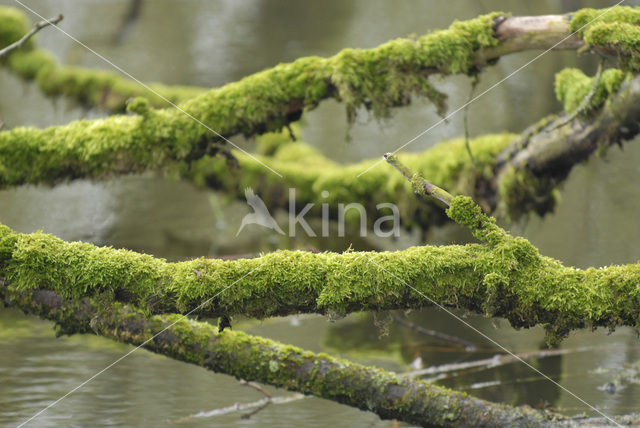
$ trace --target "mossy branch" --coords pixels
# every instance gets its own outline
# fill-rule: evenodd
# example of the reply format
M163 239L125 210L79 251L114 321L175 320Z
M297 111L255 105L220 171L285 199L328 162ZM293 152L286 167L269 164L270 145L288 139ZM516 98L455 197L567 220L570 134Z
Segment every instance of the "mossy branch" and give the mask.
M530 49L550 48L569 34L571 15L507 18L494 14L494 19L464 21L453 25L450 30L435 32L430 39L421 38L417 40L401 39L395 42L403 45L406 55L405 64L413 62L421 68L420 73L466 73L471 68L479 68L495 61L501 56ZM136 83L114 73L74 67L59 66L48 52L36 49L30 44L28 51L5 64L24 79L35 80L39 87L49 96L64 95L75 99L84 105L98 107L115 112L124 112L127 99L138 96L145 96L154 107L166 107L164 100ZM358 94L365 86L358 76L339 76L361 60L360 50L348 50L341 53L344 60L352 64L336 68L335 87L346 89L350 86L359 90L343 97L349 108L350 116L356 111L350 101L364 102L364 106L371 105L375 113L385 112L390 106L376 104L376 98L367 99L367 93ZM0 21L6 30L0 33L0 47L19 39L29 30L28 20L20 10L8 7L0 7ZM173 102L182 102L205 92L204 88L151 84L153 90ZM412 79L412 84L417 84L423 88L427 96L433 96L440 108L444 108L442 96L419 77ZM585 45L580 38L574 37L559 45L556 49L576 49ZM395 48L388 43L379 53L386 55ZM409 101L400 95L394 101L402 104ZM420 48L423 44L432 45L426 50ZM326 75L327 80L333 80L334 76ZM299 99L289 99L292 104ZM368 61L364 65L375 65ZM255 102L267 101L263 99Z
M408 60L418 62L422 73L468 73L470 69L477 70L508 54L537 49L582 49L587 44L603 53L620 55L624 58L633 57L634 48L629 36L624 33L634 29L638 9L619 7L610 11L587 29L576 35L571 34L605 10L583 9L574 14L521 17L507 17L496 13L480 27L473 20L456 23L448 30L433 33L432 39L443 44L433 51L406 51ZM75 67L59 66L48 52L36 49L30 43L27 50L5 64L24 79L35 81L45 94L52 96L64 95L73 98L88 107L97 107L114 112L124 112L128 98L140 96L147 98L153 107L166 107L165 98L176 103L186 101L205 92L205 88L185 86L171 86L154 83L150 84L152 91L115 73ZM0 7L0 20L4 31L0 31L0 48L24 36L29 30L29 21L19 9L8 7ZM356 112L350 101L355 101L373 109L375 114L387 112L392 105L379 104L376 99L368 99L366 95L350 90L353 94L342 97L347 104L350 117ZM412 79L412 83L422 87L425 95L432 97L440 109L444 107L442 95L419 78ZM334 88L351 86L361 91L365 86L357 76L338 76ZM425 44L426 39L421 38L416 41L405 39L397 40L408 46ZM351 56L358 51L344 52L347 60L353 63L361 60ZM409 101L402 95L394 100L401 105ZM298 99L290 99L289 103L297 103ZM451 38L454 33L463 37ZM620 25L630 26L623 28L620 33ZM333 76L325 76L331 81Z
M464 138L443 142L421 153L399 153L395 158L409 169L401 172L405 179L410 179L414 171L447 189L452 195L469 194L489 212L499 209L513 219L532 211L542 215L552 211L556 204L559 184L565 180L573 166L588 158L599 148L631 139L640 133L640 77L619 69L605 69L599 78L590 78L578 69L565 69L556 76L556 92L567 113L541 120L524 131L521 135L507 134L480 136L469 141L474 153L474 160L469 158ZM296 188L296 202L303 205L309 203L315 204L308 215L321 215L320 207L324 202L333 205L346 201L359 203L367 209L369 220L379 217L377 205L393 200L401 211L403 227L410 228L417 225L425 229L439 225L448 220L438 205L432 202L422 203L412 196L412 187L399 175L372 159L349 165L337 164L321 154L318 150L301 143L291 143L285 133L265 135L258 140L258 158L284 174L283 181L264 177L262 165L239 152L235 152L240 169L228 171L223 160L206 157L180 169L182 176L199 184L243 198L245 187L254 187L271 208L288 208L287 188ZM321 197L322 190L328 192L328 198ZM589 107L578 107L589 100ZM375 165L367 174L359 174Z
M255 381L330 400L375 413L384 419L395 419L421 426L462 427L482 427L511 426L515 427L544 426L571 421L563 416L526 407L516 407L493 403L422 381L399 376L391 372L350 362L323 354L317 354L267 339L229 330L220 333L210 324L191 320L178 315L161 315L149 317L143 313L124 305L114 304L107 308L86 298L76 301L63 299L55 293L48 291L16 292L0 286L0 295L5 304L20 307L24 312L57 322L59 334L90 333L137 346L141 345L149 351L249 381Z
M468 197L454 197L446 213L451 219L468 228L483 244L413 247L402 251L380 252L313 253L298 251L279 251L256 258L227 261L203 258L184 262L172 263L130 251L96 247L90 244L68 243L44 233L20 234L0 226L0 276L11 290L52 290L66 298L91 297L134 304L151 313L179 312L186 313L197 309L197 314L213 316L240 314L258 318L299 313L343 314L355 311L428 307L435 301L442 305L508 319L514 327L546 326L549 342L560 340L573 329L638 325L640 310L640 264L584 269L563 266L559 261L543 256L524 238L512 237Z
M633 138L640 133L640 77L617 69L604 70L598 87L588 107L578 115L572 113L588 95L596 78L590 78L577 69L566 69L559 73L556 80L556 91L559 99L565 103L568 119L552 117L541 121L497 157L495 167L494 178L485 186L500 197L495 204L501 204L514 219L526 212L532 211L543 214L552 210L555 205L557 185L565 179L573 167L586 159L598 150Z
M444 107L444 96L435 89L427 77L432 74L476 73L479 66L506 53L524 49L526 44L512 42L538 35L531 46L538 48L549 37L555 41L559 32L556 18L532 19L538 24L522 33L515 33L500 13L492 13L471 20L456 22L448 29L431 33L416 39L397 39L372 49L346 49L331 58L306 57L289 64L282 64L227 85L194 96L201 91L184 88L157 88L162 97L180 103L180 108L227 139L237 134L254 135L281 129L327 98L334 98L344 103L351 119L359 107L367 108L377 117L388 117L391 108L409 104L412 97L417 95L429 97L441 111ZM188 165L204 156L217 153L222 139L177 109L153 110L160 99L151 92L113 74L58 66L50 56L27 45L23 50L11 52L5 62L22 77L35 79L47 93L54 95L67 94L91 105L124 106L124 100L136 95L147 97L147 104L138 101L130 106L131 115L88 121L80 121L47 129L19 128L0 133L0 188L27 183L50 183L73 178L95 178L159 168L171 169L184 162ZM0 47L19 39L28 31L29 25L19 10L0 7L0 21L4 22L0 36ZM560 32L568 32L571 21L565 15ZM500 51L490 51L508 42L508 47ZM538 25L546 19L550 19L550 26ZM527 20L520 20L518 25L526 27Z

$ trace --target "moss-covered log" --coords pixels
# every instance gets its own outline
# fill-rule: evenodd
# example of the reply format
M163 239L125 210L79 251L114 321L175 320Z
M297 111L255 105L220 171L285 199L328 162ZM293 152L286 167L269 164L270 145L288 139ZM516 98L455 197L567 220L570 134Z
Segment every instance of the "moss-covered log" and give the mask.
M47 129L19 128L0 133L0 187L30 183L52 182L80 177L92 178L170 166L176 161L187 162L218 151L221 140L210 128L226 138L238 134L253 135L279 129L300 117L303 111L314 108L325 98L335 98L344 103L351 119L358 107L365 107L378 117L388 116L391 108L408 104L414 95L427 96L442 110L445 97L428 81L429 74L475 73L480 65L496 55L522 49L522 40L536 39L532 46L538 49L546 31L553 42L557 42L558 22L563 22L561 31L568 32L573 24L569 17L553 18L547 29L533 29L523 34L499 33L505 22L501 13L492 13L471 20L456 22L448 29L431 33L416 39L397 39L372 49L346 49L331 58L306 57L289 64L282 64L203 94L180 104L180 109L152 110L148 101L139 100L129 105L129 110L137 114L90 121L79 121ZM5 61L19 74L36 79L54 93L66 88L78 96L101 101L124 91L129 98L131 91L116 89L124 84L122 79L112 76L101 78L90 72L65 73L41 50L14 51ZM0 45L5 45L21 37L29 28L23 18L15 9L2 9L7 24L0 33ZM500 36L509 44L503 51L485 55L479 63L478 55L484 50L501 46ZM628 21L639 12L632 8L619 8L614 16L621 16ZM557 47L571 47L579 44L574 41Z
M178 315L147 316L126 306L117 304L108 306L85 299L78 301L66 300L51 291L11 292L0 286L0 292L5 304L19 307L26 313L55 321L61 334L88 333L135 345L142 345L150 351L249 381L255 381L327 399L375 413L384 419L396 419L421 426L460 427L539 427L570 420L558 415L525 407L515 407L493 403L422 381L398 376L394 373L307 351L291 346L228 329L220 333L210 324L191 320Z
M543 256L524 238L514 238L495 225L469 197L455 197L446 213L453 219L470 228L482 244L413 247L403 251L381 252L312 253L297 251L279 251L256 258L227 261L203 258L185 262L173 263L129 251L98 247L82 243L69 243L42 233L28 235L15 233L5 226L0 227L0 276L11 290L51 289L66 298L96 297L103 300L132 303L152 313L189 312L213 316L240 314L258 318L304 312L343 314L354 311L425 307L437 303L508 319L514 327L546 326L549 342L561 339L573 329L592 327L640 326L640 264L582 270L562 265L559 261Z
M35 81L45 94L70 96L87 106L95 106L115 112L123 112L128 99L137 96L146 97L154 107L165 107L166 103L162 98L135 82L114 73L74 67L59 66L49 53L36 49L34 44L30 43L23 51L5 64L21 78ZM455 45L460 48L458 57L450 60L442 52L436 52L439 62L423 58L426 73L437 71L445 73L467 72L470 66L481 67L504 55L525 50L551 48L570 35L572 14L535 17L511 17L496 15L493 25L493 36L498 42L476 44L463 39L456 40L449 38L443 33L439 33L444 42ZM4 30L0 36L0 48L20 38L29 31L29 23L25 15L18 9L3 6L0 10L0 21ZM205 92L204 88L150 84L151 89L173 102L181 102ZM581 37L573 36L554 48L559 49L577 49L585 45ZM468 52L470 48L475 49L472 62ZM423 54L418 49L414 55ZM452 61L462 61L455 65Z

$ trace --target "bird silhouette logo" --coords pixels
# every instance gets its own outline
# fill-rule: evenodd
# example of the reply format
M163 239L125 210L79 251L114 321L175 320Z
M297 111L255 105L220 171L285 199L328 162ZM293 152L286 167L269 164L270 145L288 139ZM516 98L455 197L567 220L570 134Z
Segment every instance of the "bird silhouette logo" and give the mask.
M283 235L285 234L271 215L263 200L259 196L255 194L251 188L245 188L245 195L248 205L253 209L253 213L246 214L242 220L241 225L236 234L237 237L246 225L257 224L266 228L274 230Z

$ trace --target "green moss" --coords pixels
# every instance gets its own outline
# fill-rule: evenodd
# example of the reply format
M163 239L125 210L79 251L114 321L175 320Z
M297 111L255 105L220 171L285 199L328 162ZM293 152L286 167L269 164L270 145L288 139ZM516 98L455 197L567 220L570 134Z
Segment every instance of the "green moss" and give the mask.
M487 216L482 210L470 197L464 196L458 196L453 199L450 207L447 210L447 214L451 219L473 231L475 237L491 246L495 246L507 239L508 234L502 229L496 225L495 218Z
M637 71L640 67L638 52L640 36L640 8L627 6L617 6L610 9L582 9L575 14L571 22L571 30L579 32L589 46L601 47L614 50L619 54L623 68Z
M525 169L517 169L512 166L508 166L500 175L498 183L498 211L504 213L508 218L516 219L527 213L532 211L542 216L546 213L551 212L560 200L560 195L557 189L557 183L553 180L536 177Z
M42 50L31 50L29 51L17 51L9 56L9 65L11 69L21 77L28 80L36 79L39 74L43 77L40 77L45 85L48 76L52 69L55 69L57 65L55 59L48 53ZM41 88L44 90L45 86L41 84Z
M331 58L309 57L301 58L289 64L281 64L220 88L205 93L199 88L151 86L171 102L183 102L180 107L226 137L239 133L251 135L278 130L290 122L298 119L303 111L316 107L321 100L333 96L346 104L349 118L353 119L356 110L362 108L369 109L376 118L388 117L391 108L408 104L414 95L426 96L434 102L440 112L444 111L444 95L437 91L425 76L433 71L445 74L470 72L473 66L474 51L497 44L498 40L493 37L493 20L500 14L494 13L467 21L455 22L449 29L432 33L418 39L397 39L372 49L346 49ZM69 96L88 106L98 106L115 111L123 111L127 99L138 96L146 97L152 107L167 106L163 100L135 82L127 80L111 72L56 66L51 57L44 53L27 49L16 53L9 64L21 76L28 79L34 78L44 92L52 96L64 95ZM193 152L215 137L200 125L186 120L181 112L163 115L166 120L160 133L172 138L193 156ZM93 140L90 135L68 133L66 138L72 138L76 143L91 144ZM113 139L124 138L114 129Z
M27 18L21 10L17 8L2 6L0 9L0 21L3 25L0 25L0 48L10 45L12 43L17 41L31 29L30 23ZM25 47L30 47L34 41L30 40L26 42Z
M434 88L423 71L434 68L443 74L469 73L474 66L475 59L474 54L479 49L494 46L499 43L493 32L494 19L504 15L497 12L466 21L454 22L449 29L431 33L414 40L410 39L399 39L388 42L375 49L346 49L328 61L331 71L331 81L338 91L338 97L347 105L348 119L354 119L357 108L364 107L371 110L376 117L385 117L389 115L390 107L405 105L409 103L413 94L425 96L435 104L439 113L443 114L445 110L445 96Z
M576 110L590 91L594 83L594 78L585 75L581 70L574 68L567 68L556 74L555 83L555 90L558 100L563 104L565 112L572 112ZM629 74L619 69L607 69L602 74L600 83L585 113L587 113L603 105L608 98L620 88L622 84Z
M51 54L34 48L34 37L20 49L11 53L4 63L22 78L28 80L35 80L40 89L48 96L65 96L73 98L83 105L90 107L97 107L116 112L123 112L127 99L138 96L143 96L149 99L153 107L168 107L163 97L175 103L182 102L205 92L204 88L181 86L170 86L159 84L150 84L152 92L134 81L126 79L114 72L63 66L59 66ZM0 6L0 48L18 40L31 29L31 25L22 11L11 7ZM161 96L156 95L153 91L158 92Z
M584 37L586 42L592 46L601 46L614 49L618 53L623 69L636 71L640 70L640 57L638 53L640 46L640 26L618 22L614 23L603 23L593 27L586 32Z
M3 268L3 263L10 259L15 247L17 236L11 229L4 225L0 224L0 268Z
M596 9L590 8L584 8L576 12L573 17L570 24L571 32L578 32L582 37L591 28L600 24L615 23L625 23L635 25L640 25L640 8L628 6L618 6L611 8Z
M387 116L390 107L408 103L412 94L430 95L439 106L443 100L426 79L424 72L434 70L444 73L469 72L472 65L473 51L497 43L492 34L493 20L498 14L490 14L468 21L454 23L450 29L432 33L416 40L398 39L373 49L345 50L332 58L306 57L289 64L282 64L206 93L181 104L182 109L222 135L229 136L240 133L250 135L279 130L325 98L332 96L344 100L350 112L365 106L377 117ZM61 180L80 177L95 178L162 167L173 172L177 170L201 183L211 183L218 188L235 179L224 166L209 157L219 150L220 139L200 124L176 110L138 111L135 103L131 108L132 116L118 116L92 121L79 121L49 129L17 128L0 134L0 188L27 183L54 183ZM24 78L35 78L46 94L71 96L88 105L98 105L122 109L126 99L140 94L149 101L149 107L155 106L157 99L133 83L108 72L56 66L52 58L43 52L29 49L12 54L10 65ZM363 164L342 170L307 146L290 144L286 150L271 148L273 159L264 159L277 170L284 169L297 175L294 180L301 190L300 200L311 200L319 190L334 190L331 201L345 201L345 177ZM395 179L383 184L376 177L371 183L361 179L355 186L356 200L368 199L372 188L382 188L386 195L401 186ZM439 156L441 163L432 165L450 178L455 161L443 161L445 156ZM452 189L461 189L473 185L473 179L465 175L466 184L441 181ZM261 169L259 181L266 187L273 185L275 176L264 178ZM247 177L258 174L255 161ZM250 162L241 153L238 158L245 165ZM466 163L458 163L454 168L467 168ZM174 100L182 95L165 95ZM304 157L304 162L291 163Z
M311 253L298 251L279 251L256 258L227 261L203 258L184 262L172 263L129 251L95 247L89 244L64 242L54 237L40 233L28 235L16 234L4 227L0 228L0 265L3 279L8 280L9 290L50 289L67 298L93 297L102 300L107 308L111 300L133 303L150 312L185 312L197 309L197 313L212 316L241 314L258 318L302 312L338 313L429 306L435 301L444 306L459 307L493 316L506 317L515 327L528 327L543 323L548 329L550 343L563 338L571 329L602 326L610 328L620 325L637 326L640 307L640 264L583 270L563 266L560 262L540 255L537 249L525 239L511 236L503 230L468 197L455 197L447 213L452 219L470 229L483 244L413 247L402 251L382 252Z
M225 191L243 198L245 188L250 187L259 194L270 208L280 207L288 208L288 188L295 188L297 204L315 203L309 215L321 215L321 204L326 203L335 208L341 203L358 202L369 211L368 219L372 221L380 217L376 207L380 203L394 202L400 210L403 228L417 224L433 225L444 220L443 212L440 204L428 199L426 203L415 198L410 184L399 174L378 159L371 159L347 165L339 164L330 160L308 145L298 142L284 141L284 134L266 136L267 144L258 139L259 150L267 150L273 154L269 156L258 156L259 160L280 172L284 177L264 175L264 166L247 155L237 151L232 151L240 166L237 173L228 170L224 159L206 156L180 170L183 176L197 183ZM493 177L496 156L515 139L515 135L506 133L478 137L470 141L474 154L475 166L470 160L466 151L464 138L441 143L421 153L404 153L397 155L401 162L453 194L474 194L476 181ZM379 163L364 175L357 176L375 163ZM328 192L328 197L323 197L323 191Z

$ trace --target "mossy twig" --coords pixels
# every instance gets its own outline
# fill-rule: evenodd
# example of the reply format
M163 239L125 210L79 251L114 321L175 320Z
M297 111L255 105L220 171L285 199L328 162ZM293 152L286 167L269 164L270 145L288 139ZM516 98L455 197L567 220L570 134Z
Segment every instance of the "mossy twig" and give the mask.
M411 170L400 162L396 156L390 153L384 154L384 159L395 168L411 183L413 188L416 193L424 197L429 196L436 198L448 206L450 206L453 199L453 196L446 191L430 183L418 174L414 174Z

